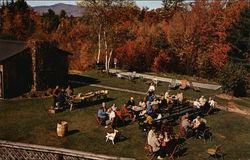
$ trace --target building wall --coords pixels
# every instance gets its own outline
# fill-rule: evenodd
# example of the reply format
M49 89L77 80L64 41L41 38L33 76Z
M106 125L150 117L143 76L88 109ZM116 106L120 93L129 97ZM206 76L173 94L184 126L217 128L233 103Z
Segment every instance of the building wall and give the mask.
M3 86L4 98L9 98L19 96L23 94L32 90L37 91L41 90L45 90L51 87L55 87L57 85L66 85L68 81L67 82L68 72L68 54L63 51L56 48L56 44L52 42L38 41L34 41L29 43L27 49L20 53L12 57L7 59L1 63L3 72Z
M52 48L45 58L46 63L44 72L45 70L46 79L48 87L54 87L57 85L64 85L67 83L68 71L68 56L62 53L60 53L60 51L54 48L53 50Z
M44 90L50 87L54 87L58 84L63 85L67 83L68 69L68 55L62 51L56 48L57 44L55 42L41 41L33 41L29 43L29 48L31 49L32 63L33 77L34 83L32 89L35 90Z
M4 98L9 98L13 97L18 96L26 92L29 92L31 88L33 82L32 81L31 61L31 58L29 54L27 54L28 50L26 50L21 53L15 56L10 58L4 62L3 63L3 76L4 94Z

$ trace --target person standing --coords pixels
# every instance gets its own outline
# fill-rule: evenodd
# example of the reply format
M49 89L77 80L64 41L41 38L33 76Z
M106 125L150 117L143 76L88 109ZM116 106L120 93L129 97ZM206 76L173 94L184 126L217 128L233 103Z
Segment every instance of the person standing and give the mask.
M69 84L68 86L65 91L66 91L66 96L68 97L72 97L74 93L74 91Z
M53 107L55 107L56 106L57 98L59 94L60 90L60 86L58 84L53 91L52 95L53 93Z

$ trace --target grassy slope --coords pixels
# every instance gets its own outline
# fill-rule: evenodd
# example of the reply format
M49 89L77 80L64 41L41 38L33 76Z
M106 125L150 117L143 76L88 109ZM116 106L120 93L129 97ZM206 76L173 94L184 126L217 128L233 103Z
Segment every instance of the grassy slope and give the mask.
M105 143L105 137L106 131L103 127L97 126L94 117L100 104L82 107L71 112L67 110L61 113L54 115L50 115L47 111L52 101L51 97L46 99L22 100L8 100L0 101L0 139L29 143L39 144L72 149L104 154L130 157L134 157L137 159L146 159L143 148L146 143L146 135L138 129L137 123L126 126L119 129L128 139L118 143L114 146L110 143ZM223 144L226 155L226 159L249 159L250 155L250 129L249 127L250 119L245 118L237 114L222 112L217 113L217 114L206 117L209 126L213 128L213 132L215 136L214 140L205 144L203 141L190 139L185 142L185 146L187 150L186 154L179 159L204 159L206 156L206 149L215 146L213 145ZM97 75L93 73L88 73L85 75L100 79L99 84L103 84L116 87L127 88L135 90L144 91L148 87L142 83L144 82L137 82L135 87L129 80L118 80L114 77L110 77ZM113 99L106 103L110 106L113 102L119 106L124 102L126 102L131 95L137 100L143 96L114 91L111 91L109 97ZM61 138L56 136L56 123L62 120L65 120L69 122L69 130L73 133L67 137ZM202 94L206 96L211 96L215 94L215 91L202 90L202 93L197 93L187 89L184 94L189 98L195 99ZM99 90L96 88L86 86L76 89L76 92L85 92ZM165 90L167 84L162 84L157 89L159 94ZM219 99L221 104L226 102L226 101Z

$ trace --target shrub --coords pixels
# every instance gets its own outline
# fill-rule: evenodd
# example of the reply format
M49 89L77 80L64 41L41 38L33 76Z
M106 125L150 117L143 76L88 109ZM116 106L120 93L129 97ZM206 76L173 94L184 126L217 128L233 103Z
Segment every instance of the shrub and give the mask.
M160 54L154 59L154 63L152 68L154 71L161 72L170 72L171 64L170 66L171 59L168 55L164 54Z
M230 94L234 96L244 96L246 95L248 79L249 74L242 64L234 63L230 62L226 64L225 64L222 69L219 75L219 82L222 86L222 89L224 93Z

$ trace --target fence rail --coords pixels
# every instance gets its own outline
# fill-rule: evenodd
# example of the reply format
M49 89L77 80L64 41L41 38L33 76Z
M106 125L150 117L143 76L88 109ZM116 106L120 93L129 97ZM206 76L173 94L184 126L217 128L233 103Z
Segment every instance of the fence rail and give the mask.
M60 148L51 147L38 145L29 144L13 142L6 141L0 140L0 160L135 160L131 158L117 157L104 155L78 151Z

